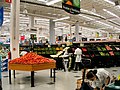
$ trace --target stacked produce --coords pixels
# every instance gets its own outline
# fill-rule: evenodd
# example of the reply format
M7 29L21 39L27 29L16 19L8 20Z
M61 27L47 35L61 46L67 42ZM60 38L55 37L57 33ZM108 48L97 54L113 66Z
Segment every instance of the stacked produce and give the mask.
M107 50L112 50L112 48L111 47L106 45L107 46L105 46ZM109 54L112 56L114 56L114 52L113 51L109 51Z
M22 56L19 58L14 59L9 62L11 64L28 64L26 65L31 64L29 65L35 64L48 63L54 62L56 61L48 58L46 58L44 57L36 54L36 53L31 52L29 53L28 53L23 56Z

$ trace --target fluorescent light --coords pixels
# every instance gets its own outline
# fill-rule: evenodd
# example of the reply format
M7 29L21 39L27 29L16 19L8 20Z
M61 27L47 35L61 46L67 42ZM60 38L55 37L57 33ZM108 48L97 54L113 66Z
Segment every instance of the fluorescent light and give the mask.
M116 24L120 25L120 24L112 20L108 20Z
M80 10L85 12L89 12L89 11L81 8Z
M109 0L103 0L113 5L115 5L115 3Z
M64 26L62 27L56 27L53 29L61 29L66 28Z
M95 21L106 26L113 27L111 25L104 23L100 21Z
M49 0L36 0L42 2L47 2Z
M46 5L51 5L61 1L63 0L53 0L51 1L46 3Z
M55 21L59 21L71 18L68 16L66 17L65 17L53 20L55 23Z
M115 27L114 26L115 29L120 30L119 28Z
M92 20L96 20L94 19L81 14L78 15L80 16L87 19Z
M81 11L84 12L92 14L100 17L104 18L106 18L94 12L86 10L81 8Z
M116 18L120 18L120 17L113 13L105 9L102 10L108 13L113 16L118 17Z

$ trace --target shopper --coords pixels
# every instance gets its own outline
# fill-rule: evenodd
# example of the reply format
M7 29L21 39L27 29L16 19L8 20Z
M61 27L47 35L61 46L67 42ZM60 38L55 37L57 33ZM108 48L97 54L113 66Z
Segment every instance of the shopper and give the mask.
M92 85L91 85L94 89L95 90L104 90L105 86L109 84L111 80L111 76L109 72L104 69L98 69L96 70L92 70L88 71L87 76L86 74L87 79L91 80L92 81Z
M82 59L81 61L82 50L81 49L77 47L77 48L74 53L76 55L75 64L75 71L81 70L83 68Z

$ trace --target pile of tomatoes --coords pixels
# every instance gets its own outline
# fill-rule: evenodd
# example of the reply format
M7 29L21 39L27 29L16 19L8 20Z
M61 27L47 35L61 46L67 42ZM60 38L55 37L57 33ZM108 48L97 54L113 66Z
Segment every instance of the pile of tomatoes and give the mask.
M9 63L14 64L27 64L28 66L28 64L32 65L35 64L48 63L55 62L55 60L47 58L44 57L36 54L36 53L31 52L29 53L28 53L23 56L22 56L19 58L14 59L9 62Z

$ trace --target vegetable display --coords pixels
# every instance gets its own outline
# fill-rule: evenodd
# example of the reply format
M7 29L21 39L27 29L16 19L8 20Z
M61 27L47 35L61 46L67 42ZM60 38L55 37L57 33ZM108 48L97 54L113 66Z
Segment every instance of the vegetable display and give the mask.
M28 53L23 56L22 56L19 58L14 59L9 62L9 63L14 64L29 64L27 65L31 64L29 65L35 64L48 63L55 62L55 60L47 58L44 57L36 54L36 53L31 52L29 53Z

